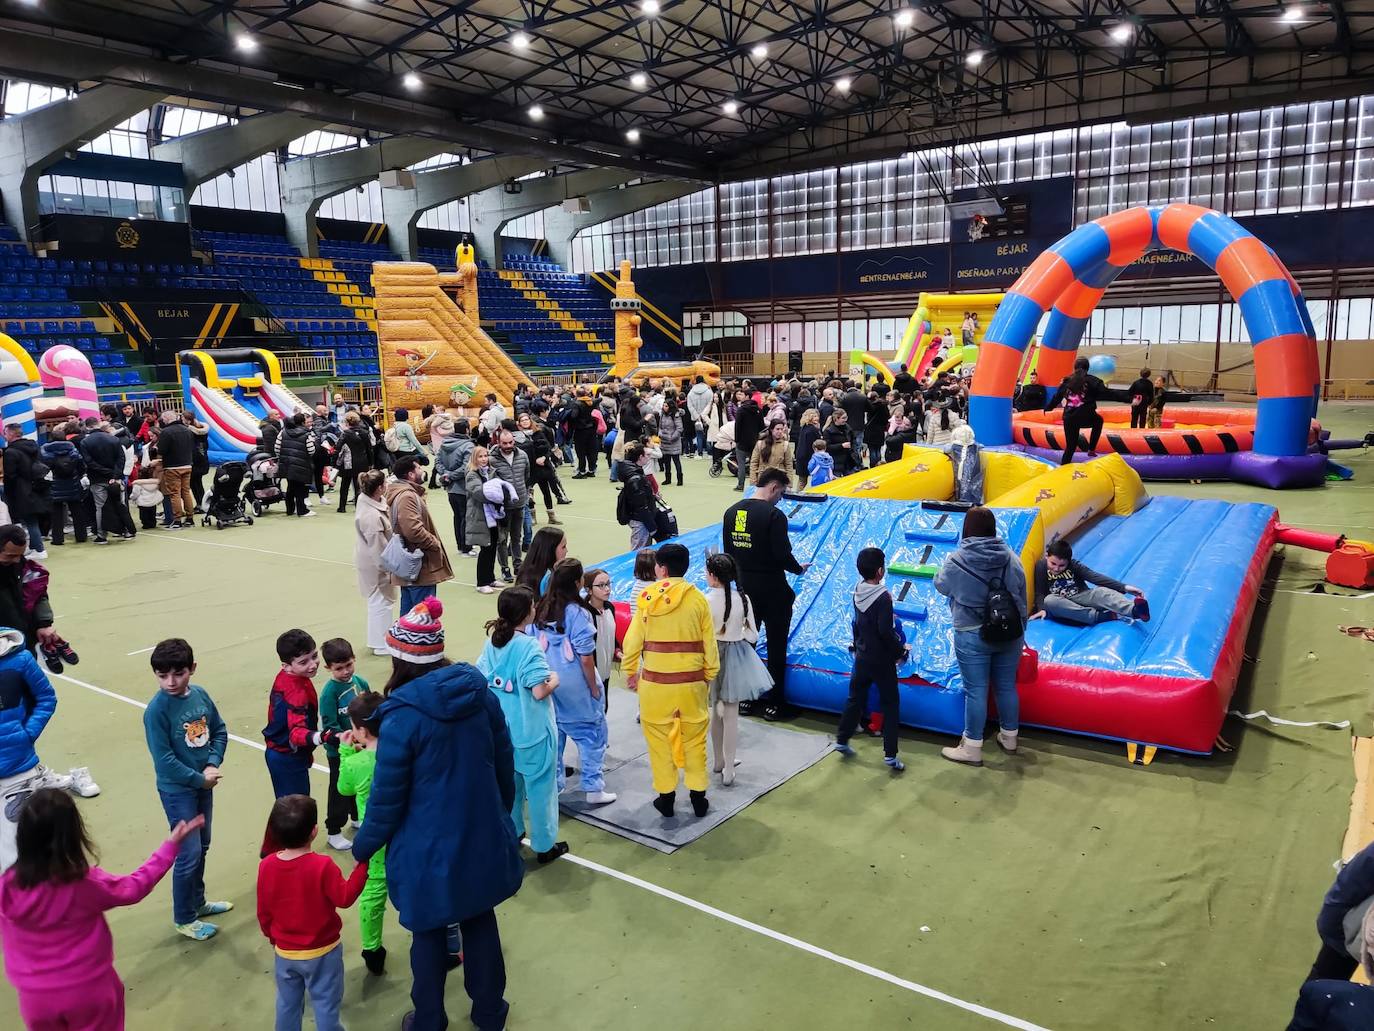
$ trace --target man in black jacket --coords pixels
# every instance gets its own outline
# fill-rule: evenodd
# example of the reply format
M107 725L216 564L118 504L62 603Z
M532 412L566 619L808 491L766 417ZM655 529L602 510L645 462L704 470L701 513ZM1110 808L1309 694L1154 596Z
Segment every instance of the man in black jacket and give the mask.
M160 487L164 496L170 500L172 508L172 521L163 527L193 526L195 503L190 486L195 449L195 438L190 428L186 425L180 412L168 410L162 413L162 427L158 440L158 449L163 465Z
M1044 409L1047 399L1047 392L1045 386L1039 383L1037 371L1030 371L1028 378L1028 382L1020 386L1014 397L1014 408L1018 411L1040 411Z
M3 453L3 468L6 503L13 521L26 528L29 536L29 556L40 560L47 557L38 517L49 510L47 471L46 465L41 463L37 442L25 437L22 426L13 422L4 427L7 445Z
M845 411L848 417L849 427L853 435L855 445L851 460L855 469L861 469L864 465L862 450L869 409L868 399L855 384L851 383L838 402L838 407Z
M915 394L918 388L917 380L909 372L906 364L902 364L899 371L894 378L893 387L898 393L909 396Z
M738 466L736 492L742 492L754 448L763 430L763 414L751 395L742 389L737 396L741 399L736 411L735 422L735 443Z
M86 422L86 431L78 446L86 463L94 516L94 543L107 544L106 524L110 532L126 540L136 536L123 494L125 450L110 430L109 424L90 419Z
M619 467L618 475L623 485L617 499L617 518L630 529L630 551L636 551L652 546L656 520L656 506L652 489L644 473L647 458L644 448L639 443L632 443L625 449L624 458Z
M798 562L791 549L787 516L776 507L787 487L788 474L781 469L767 468L762 471L753 497L736 502L724 514L722 532L724 549L736 562L740 590L748 597L767 640L767 664L774 687L755 703L741 703L741 711L747 712L758 706L766 720L775 721L785 716L784 685L787 647L795 595L786 577L786 573L803 574L811 565Z
M578 386L567 413L567 421L571 434L578 467L578 471L573 475L572 479L594 478L596 474L597 457L596 436L596 427L592 412L593 400L584 386Z

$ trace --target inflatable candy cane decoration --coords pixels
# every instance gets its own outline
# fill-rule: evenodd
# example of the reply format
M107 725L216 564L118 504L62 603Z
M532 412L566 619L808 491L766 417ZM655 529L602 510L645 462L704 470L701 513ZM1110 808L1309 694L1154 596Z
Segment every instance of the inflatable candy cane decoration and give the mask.
M66 397L74 403L81 419L99 417L98 396L92 367L88 358L77 349L68 345L57 345L44 352L38 365L43 387L61 387Z
M36 437L36 425L34 401L40 395L42 389L39 385L39 371L29 354L15 341L7 335L0 333L0 424L19 423L26 437Z

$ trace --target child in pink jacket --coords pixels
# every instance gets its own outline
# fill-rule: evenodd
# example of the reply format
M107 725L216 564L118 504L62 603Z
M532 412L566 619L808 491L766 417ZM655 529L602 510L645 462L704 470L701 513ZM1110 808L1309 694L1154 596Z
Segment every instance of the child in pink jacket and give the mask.
M96 855L74 802L67 792L44 788L32 794L20 812L17 830L18 861L0 879L0 936L7 978L17 991L21 1016L30 1031L121 1031L124 1027L124 987L114 968L112 935L103 913L110 908L134 904L146 897L172 866L180 841L203 822L203 816L178 823L166 840L138 870L123 877L91 865Z

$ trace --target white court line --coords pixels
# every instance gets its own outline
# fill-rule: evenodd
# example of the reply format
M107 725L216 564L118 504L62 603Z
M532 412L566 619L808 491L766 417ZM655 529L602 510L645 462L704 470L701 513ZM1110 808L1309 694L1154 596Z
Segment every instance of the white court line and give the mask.
M148 647L126 653L129 657L153 651L156 646L150 646Z
M636 887L743 929L905 990L983 1017L993 1022L1024 1031L1049 1031L1042 1026L948 994L906 979L724 911L648 881L572 854L565 854L561 859ZM56 674L57 678L87 689L96 693L144 709L148 708L146 703L73 678L64 674ZM266 752L265 744L230 733L229 740ZM313 763L311 769L327 775L328 767Z
M1300 596L1332 598L1349 601L1365 600L1374 597L1374 592L1368 592L1356 595L1347 595L1320 593L1309 590L1299 590L1274 588L1272 593L1282 593Z

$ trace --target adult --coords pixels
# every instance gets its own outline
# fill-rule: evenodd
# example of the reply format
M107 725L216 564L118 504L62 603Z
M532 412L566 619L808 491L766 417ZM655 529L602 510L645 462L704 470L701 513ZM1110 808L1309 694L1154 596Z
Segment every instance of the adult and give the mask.
M1343 865L1324 897L1316 922L1316 927L1320 942L1319 951L1306 978L1306 982L1336 980L1347 981L1355 972L1359 963L1350 950L1352 924L1361 920L1374 895L1374 844L1369 844Z
M557 525L561 523L556 514L553 503L552 484L555 472L554 441L546 426L537 420L530 412L526 411L517 416L517 428L514 434L515 443L528 459L528 476L531 487L538 487L542 495L546 512L546 521L550 524ZM533 507L533 492L531 488L529 504Z
M161 429L157 439L158 452L163 464L160 486L162 493L171 502L171 521L163 524L172 528L194 526L195 501L190 487L195 453L195 437L177 410L163 411L161 418Z
M396 408L393 413L393 424L384 436L385 446L393 461L403 456L420 455L420 443L409 421L409 411L404 408Z
M380 565L380 558L392 534L390 511L384 496L386 474L378 470L365 469L358 477L355 519L355 539L354 562L360 592L365 599L367 611L367 647L376 655L386 655L386 632L392 621L397 592L388 573Z
M22 426L16 423L5 425L4 431L7 443L2 460L5 500L12 520L27 529L30 557L40 559L47 558L39 519L49 511L49 485L46 479L48 469L41 460L37 442L25 437Z
M202 512L205 493L204 476L210 471L211 465L209 458L209 426L198 420L193 412L188 409L182 413L183 422L191 432L193 440L193 453L191 475L189 484L194 502L194 512Z
M683 486L683 470L681 460L684 432L681 412L676 403L677 395L675 391L669 390L663 394L664 408L658 420L659 448L662 456L663 486L671 485L674 469L676 469L678 486Z
M108 544L106 528L108 522L110 533L129 540L136 535L123 493L123 481L126 463L126 453L118 438L113 434L109 423L89 419L79 447L86 464L93 513L94 531L93 541L97 544Z
M308 506L307 500L314 475L313 459L315 440L306 424L305 413L297 412L291 416L286 427L277 435L275 444L279 475L287 482L286 501L286 511L288 515L307 517L316 515Z
M1362 967L1366 977L1374 976L1374 843L1353 856L1341 869L1327 893L1317 920L1317 929L1321 942L1319 953L1301 988L1289 1031L1365 1031L1374 1025L1374 988L1350 980L1357 967Z
M748 472L750 458L763 430L763 414L752 396L747 390L739 390L736 396L737 400L735 416L735 449L737 464L737 484L735 488L736 492L742 492Z
M894 390L899 394L910 395L914 394L918 387L915 377L910 374L907 364L902 363L894 378L893 383Z
M785 421L775 421L770 424L766 432L759 440L752 452L749 465L749 484L757 486L762 471L769 468L780 469L787 477L787 485L790 489L794 463L796 458L793 447L788 438L788 428Z
M1131 428L1145 429L1149 408L1154 398L1155 387L1151 379L1151 371L1148 367L1140 368L1139 376L1128 388L1127 392L1130 398Z
M392 583L401 587L401 612L408 612L425 598L436 596L438 584L453 578L453 572L443 543L438 535L426 502L424 486L425 474L416 455L406 455L396 461L392 469L394 480L386 487L385 496L391 517L392 532L400 536L408 549L419 549L422 553L421 567L414 580L407 582L392 575Z
M1085 454L1090 456L1095 452L1105 421L1097 409L1097 401L1112 397L1103 381L1089 373L1089 362L1087 358L1077 358L1073 372L1063 380L1055 395L1046 406L1047 412L1064 405L1063 430L1065 442L1060 465L1070 463L1080 443L1080 431L1086 429L1091 431Z
M108 406L110 410L106 413L106 406L102 406L101 412L107 421L118 422L128 428L134 425L137 414L134 404L125 401L116 412L113 406Z
M645 471L650 459L644 447L636 442L626 449L618 473L622 486L617 499L617 521L630 528L630 551L636 551L648 547L653 541L656 519L656 507L653 490L648 481Z
M918 443L920 438L919 432L909 416L902 412L896 418L892 433L886 436L884 443L884 461L893 462L901 460L905 445Z
M763 628L767 643L767 664L774 687L753 703L741 702L741 711L746 714L757 709L768 721L776 721L786 716L785 683L787 648L795 594L787 579L787 573L802 574L811 566L798 561L792 552L787 517L776 507L789 482L786 472L770 467L762 472L752 497L738 501L724 512L722 531L724 551L736 561L740 589L749 598L758 625Z
M329 420L327 407L323 404L318 404L313 414L307 414L307 424L314 439L314 452L312 457L313 471L312 486L318 497L323 500L325 491L325 470L330 466L337 451L340 433L339 428Z
M443 655L442 607L436 598L426 598L424 604L406 612L387 636L393 663L385 701L378 710L381 726L371 790L363 823L353 841L353 859L364 864L384 846L388 894L403 927L411 932L412 1010L402 1021L403 1031L437 1031L448 1026L443 994L449 963L448 928L457 923L462 935L465 989L472 1001L470 1020L480 1029L503 1029L506 1020L505 971L495 907L519 891L524 869L511 812L515 800L514 753L505 718L484 676L469 663L452 664Z
M24 635L26 649L31 651L38 644L48 645L60 639L53 628L54 618L45 583L40 593L35 590L36 579L26 589L25 574L31 567L31 560L26 558L28 535L24 527L16 524L0 524L0 625L17 629Z
M862 438L870 469L883 463L883 450L889 418L888 406L876 391L868 392L868 404Z
M947 397L943 397L932 405L926 413L924 428L926 445L932 447L942 447L951 443L953 431L964 424L964 420L953 410L953 401Z
M0 873L10 868L18 858L16 845L18 816L27 798L41 786L56 786L60 780L40 764L35 744L55 711L57 699L48 677L41 671L20 630L0 626L0 656L5 658L4 669L0 671Z
M1023 647L1027 597L1025 575L1019 558L998 535L993 511L984 507L974 507L965 514L959 547L942 565L933 582L937 591L947 597L951 611L956 659L961 674L965 699L964 733L958 746L943 748L941 754L952 761L980 767L989 692L996 696L999 724L998 745L1009 754L1016 752L1019 723L1019 700L1016 687L1016 674ZM996 593L1013 606L1017 632L1006 640L987 640L983 632L989 616L989 600Z
M839 477L856 471L860 468L854 435L850 426L848 413L842 408L834 407L829 422L823 427L822 434L827 450L833 460L834 476Z
M1018 411L1041 411L1046 407L1047 393L1045 386L1039 382L1037 371L1032 370L1028 376L1028 381L1021 386L1014 399L1014 408Z
M485 401L480 413L478 424L479 437L488 441L492 441L496 432L506 417L506 411L494 393L487 393L485 397Z
M852 465L854 470L862 469L863 465L863 457L862 450L869 409L868 397L862 392L857 384L851 383L836 403L846 414L849 429L853 437Z
M467 503L465 521L465 539L469 547L477 547L476 574L476 589L478 593L491 594L499 587L506 586L507 581L498 581L495 576L495 556L504 523L504 514L499 514L495 502L487 496L488 483L499 478L491 467L489 449L477 444L471 451L465 474L465 483Z
M638 442L644 430L644 421L637 393L627 384L618 398L618 434L611 453L612 479L617 479L626 450L632 443Z
M86 470L86 465L76 445L68 437L77 436L79 424L74 422L56 428L47 443L39 449L40 459L51 469L50 496L51 509L50 534L52 546L64 546L65 526L67 514L71 516L73 532L78 544L87 541L87 515L86 490L82 483Z
M529 489L530 463L527 455L516 446L514 433L510 429L499 428L495 436L496 447L490 455L492 469L497 476L511 484L515 492L516 502L506 506L504 529L497 546L504 582L513 581L513 570L519 567L522 557L525 514L530 500Z
M331 420L342 429L348 409L346 405L342 394L335 392L332 397L332 408L330 414Z
M597 458L597 436L593 400L584 386L578 386L571 406L567 414L567 422L571 431L578 472L573 474L573 479L594 478L596 474Z
M275 454L278 437L283 427L282 416L276 410L269 410L259 424L259 435L258 446L270 454ZM129 426L131 433L134 427Z
M698 458L707 454L707 414L715 397L715 392L705 381L703 376L697 375L692 386L687 394L686 403L687 411L692 423L694 438L694 453Z
M471 457L475 444L470 435L470 424L467 418L461 417L454 420L452 433L445 439L435 461L439 485L446 490L453 518L456 546L460 555L470 556L473 552L467 540L466 527L468 502L466 480Z
M655 554L655 583L651 591L642 591L624 638L622 666L626 675L626 686L639 694L640 721L649 756L656 809L665 819L673 816L680 761L695 816L704 817L709 809L707 795L706 738L710 719L708 686L719 671L719 657L710 605L700 590L684 580L691 562L688 548L676 542L661 546Z
M797 483L803 486L807 484L809 463L813 453L815 441L821 438L821 431L818 411L814 408L809 408L801 412L797 430L797 440L794 451L794 469L797 479Z
M353 488L355 503L361 495L361 475L372 468L371 438L357 411L347 411L344 416L342 429L334 457L334 463L338 472L339 512L344 512L347 508L350 487Z

